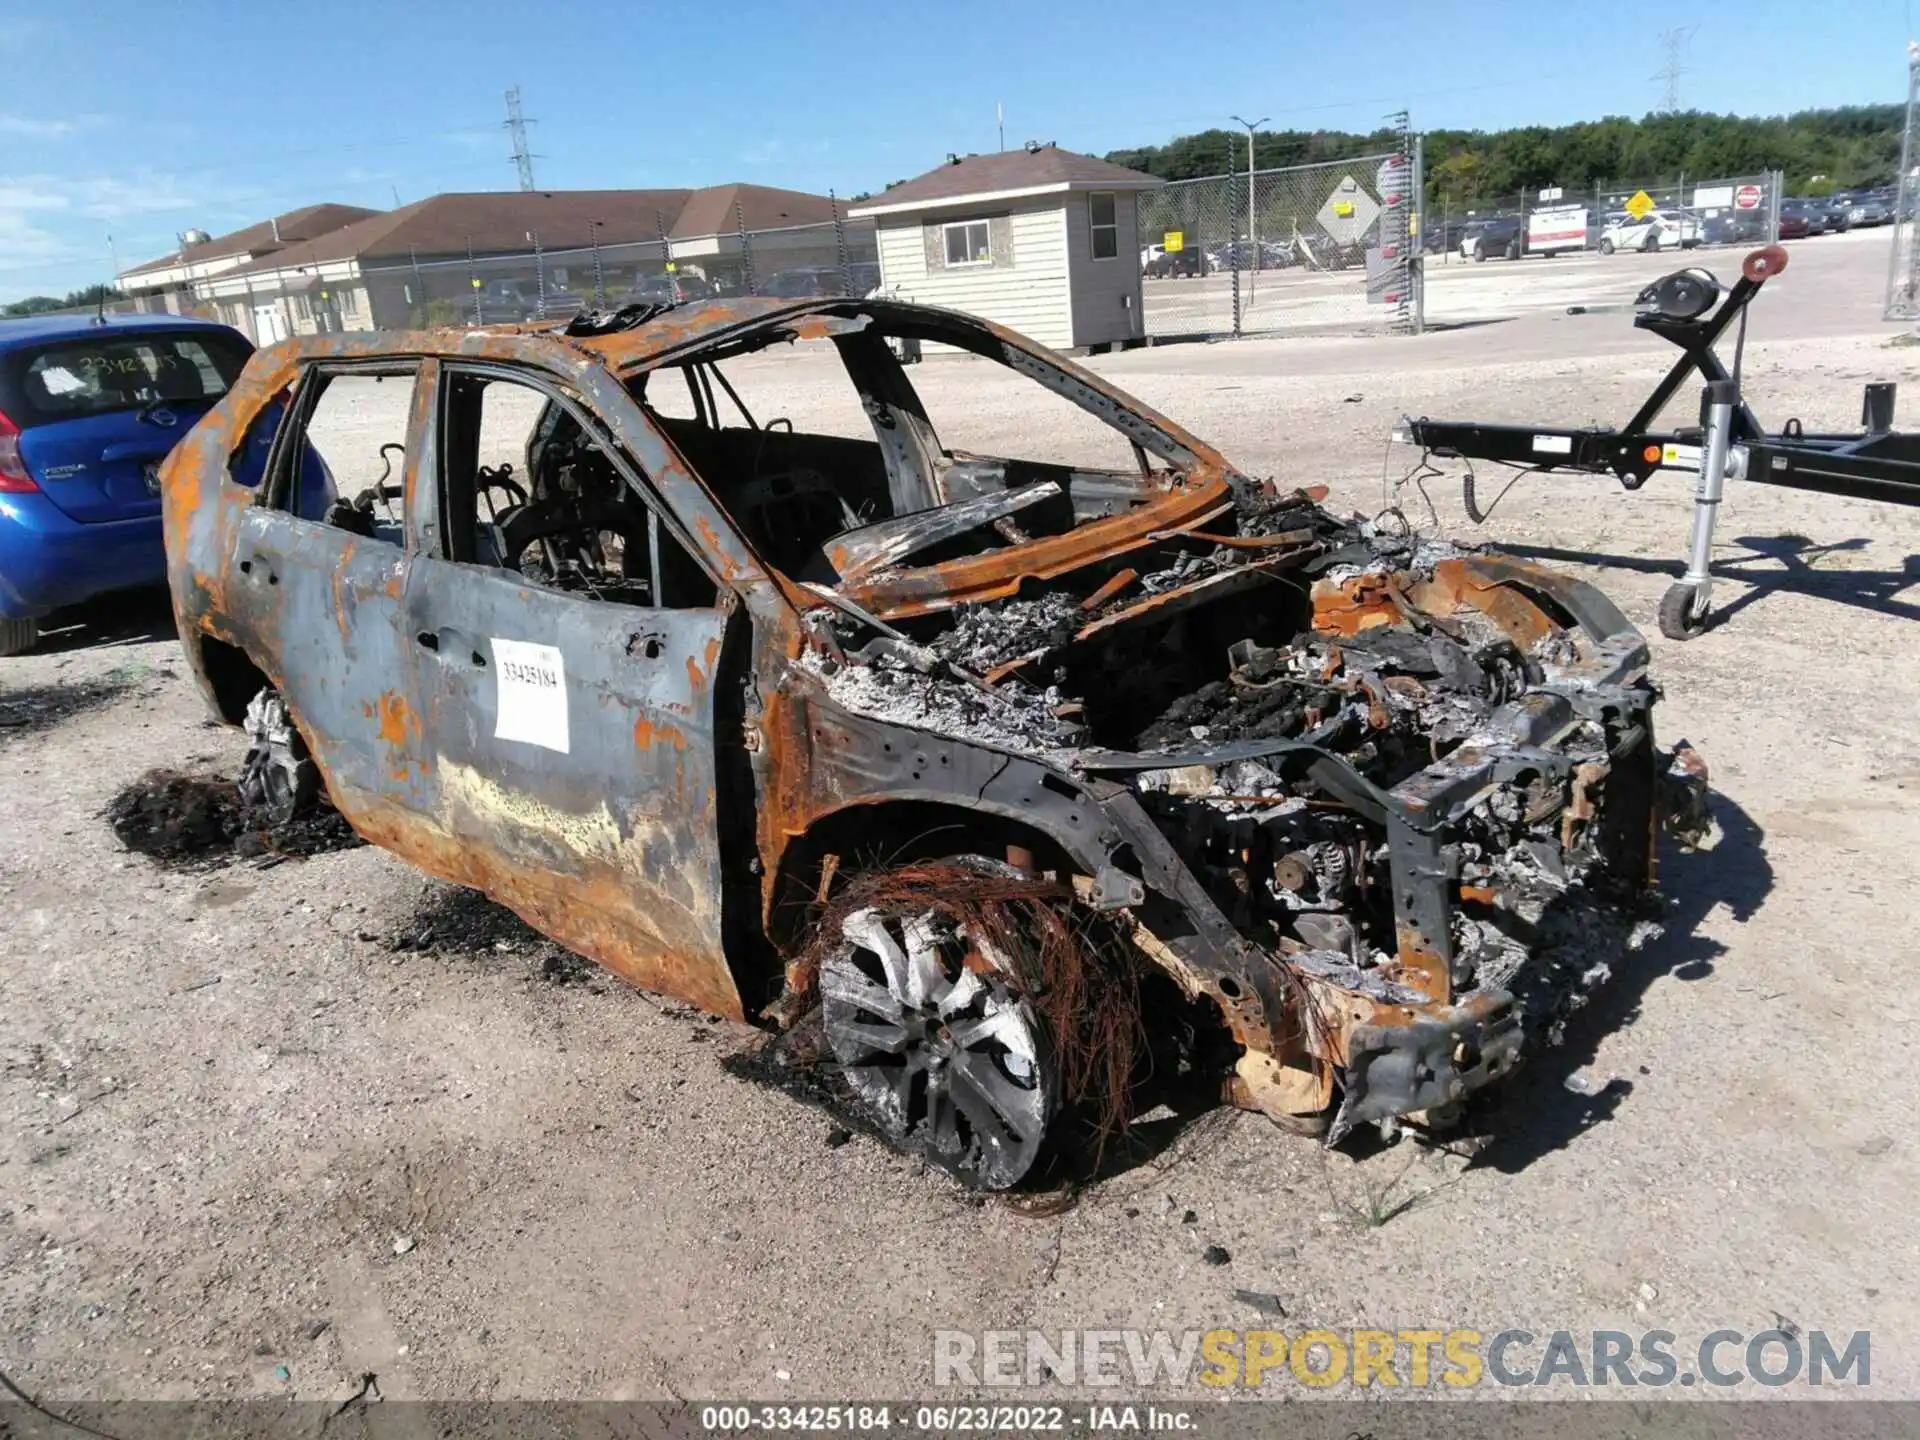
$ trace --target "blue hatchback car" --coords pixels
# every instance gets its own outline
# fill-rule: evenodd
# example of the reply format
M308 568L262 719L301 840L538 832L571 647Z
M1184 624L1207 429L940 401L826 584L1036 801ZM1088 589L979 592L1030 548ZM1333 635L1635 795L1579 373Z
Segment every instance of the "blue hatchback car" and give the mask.
M250 340L230 327L188 317L144 315L123 317L61 316L0 320L0 656L31 648L46 613L104 592L165 582L165 563L157 469L169 451L226 392L254 351Z

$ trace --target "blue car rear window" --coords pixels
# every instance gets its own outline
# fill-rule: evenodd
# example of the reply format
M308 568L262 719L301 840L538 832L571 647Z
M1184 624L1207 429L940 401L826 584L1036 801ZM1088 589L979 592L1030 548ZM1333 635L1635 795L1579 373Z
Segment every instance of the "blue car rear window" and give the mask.
M58 344L30 353L20 376L20 389L32 419L51 421L136 409L150 402L206 403L222 397L246 364L245 351L212 335L104 335L84 341Z

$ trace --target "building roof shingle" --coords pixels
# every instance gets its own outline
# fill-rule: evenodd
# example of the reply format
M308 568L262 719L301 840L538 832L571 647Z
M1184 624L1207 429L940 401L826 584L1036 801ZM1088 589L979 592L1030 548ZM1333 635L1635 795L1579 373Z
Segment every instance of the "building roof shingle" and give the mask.
M348 259L404 259L412 252L422 256L463 254L470 245L476 255L526 251L533 233L547 249L586 247L594 241L596 222L601 245L655 239L662 224L670 229L692 192L682 189L651 190L491 192L441 194L381 213L232 273L256 272L287 264L305 265Z
M186 264L200 264L238 255L265 255L287 244L311 241L350 224L382 213L363 207L322 202L288 212L142 264L124 273L129 278Z
M750 231L829 223L833 218L833 202L826 196L753 184L733 183L693 190L670 233L675 240L735 233L742 223ZM739 205L740 215L736 218L735 205Z

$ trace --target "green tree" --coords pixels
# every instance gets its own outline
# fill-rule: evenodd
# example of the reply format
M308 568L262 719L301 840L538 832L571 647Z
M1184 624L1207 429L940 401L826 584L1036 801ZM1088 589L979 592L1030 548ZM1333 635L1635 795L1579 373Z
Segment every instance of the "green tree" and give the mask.
M1528 126L1493 132L1446 130L1425 132L1427 198L1456 206L1518 201L1522 194L1555 184L1577 193L1601 186L1669 184L1685 178L1708 179L1782 170L1790 193L1804 193L1816 173L1834 189L1891 182L1898 167L1904 107L1889 104L1851 106L1763 118L1688 112L1612 117L1558 127ZM1213 129L1154 145L1111 151L1108 160L1170 181L1245 171L1247 152L1245 132ZM1260 169L1312 163L1388 149L1397 142L1397 131L1354 132L1322 131L1260 131L1255 137L1255 163Z

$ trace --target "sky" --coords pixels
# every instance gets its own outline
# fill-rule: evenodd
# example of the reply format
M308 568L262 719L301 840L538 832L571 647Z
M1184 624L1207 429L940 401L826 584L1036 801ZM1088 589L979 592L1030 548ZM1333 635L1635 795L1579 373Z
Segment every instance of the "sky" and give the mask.
M502 92L520 86L541 189L688 186L743 181L849 195L922 173L948 154L996 149L996 105L1004 106L1006 143L1040 140L1095 154L1267 116L1269 128L1368 130L1402 107L1420 128L1496 128L1648 113L1662 101L1663 31L1689 27L1681 107L1749 114L1903 99L1916 0L1473 0L1252 0L965 0L823 0L663 6L639 0L166 0L0 0L0 301L67 292L171 251L189 227L219 234L306 204L330 201L384 208L444 191L514 188Z

